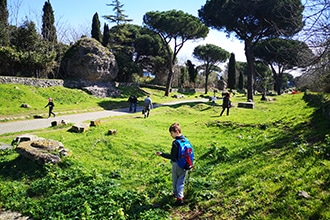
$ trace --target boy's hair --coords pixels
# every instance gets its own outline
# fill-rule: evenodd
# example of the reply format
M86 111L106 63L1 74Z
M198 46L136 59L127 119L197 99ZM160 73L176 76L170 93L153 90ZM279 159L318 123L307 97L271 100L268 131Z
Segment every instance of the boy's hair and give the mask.
M169 132L177 132L181 133L181 129L179 123L173 123L169 128Z

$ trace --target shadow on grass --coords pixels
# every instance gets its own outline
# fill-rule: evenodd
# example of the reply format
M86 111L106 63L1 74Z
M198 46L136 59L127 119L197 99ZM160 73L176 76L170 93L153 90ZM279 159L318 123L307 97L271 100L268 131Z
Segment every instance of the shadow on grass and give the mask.
M25 177L32 179L43 177L47 172L44 166L33 161L26 159L21 156L19 156L13 160L9 161L0 162L0 171L1 169L0 175L5 178L8 178L14 180L20 180Z

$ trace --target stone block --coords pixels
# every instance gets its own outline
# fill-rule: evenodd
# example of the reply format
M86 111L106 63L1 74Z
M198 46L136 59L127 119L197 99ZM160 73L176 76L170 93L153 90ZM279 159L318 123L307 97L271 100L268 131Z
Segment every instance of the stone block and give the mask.
M108 131L108 135L113 135L117 134L117 133L116 129L109 129Z
M97 119L98 120L94 120L90 122L90 126L99 126L101 124L101 120Z
M71 129L72 132L81 133L86 132L89 128L89 126L87 125L83 125L79 124L81 125L73 125Z
M253 109L254 107L254 102L239 102L238 105L238 107L243 108L248 108Z

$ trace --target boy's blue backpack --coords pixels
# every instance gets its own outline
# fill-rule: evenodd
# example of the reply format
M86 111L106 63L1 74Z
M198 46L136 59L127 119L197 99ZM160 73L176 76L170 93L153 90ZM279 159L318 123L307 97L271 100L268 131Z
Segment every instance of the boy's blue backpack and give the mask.
M194 151L192 146L188 139L184 138L186 139L176 140L176 141L179 145L180 146L178 150L178 156L179 160L177 162L178 166L183 169L188 170L192 169L193 168L194 156Z

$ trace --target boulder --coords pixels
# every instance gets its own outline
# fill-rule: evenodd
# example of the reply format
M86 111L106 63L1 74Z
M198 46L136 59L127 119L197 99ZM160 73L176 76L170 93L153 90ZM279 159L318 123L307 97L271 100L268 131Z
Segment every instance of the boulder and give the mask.
M19 143L15 150L18 153L25 158L35 161L42 164L48 163L52 163L55 164L61 162L61 157L63 156L67 156L69 153L68 149L65 149L62 143L57 141L48 139L40 138L40 139L29 141L27 141Z
M79 40L68 50L63 59L61 63L61 71L64 73L65 77L93 82L107 82L112 80L116 78L118 73L118 66L114 55L110 52L108 48L104 47L101 43L96 40L92 38L84 37Z

